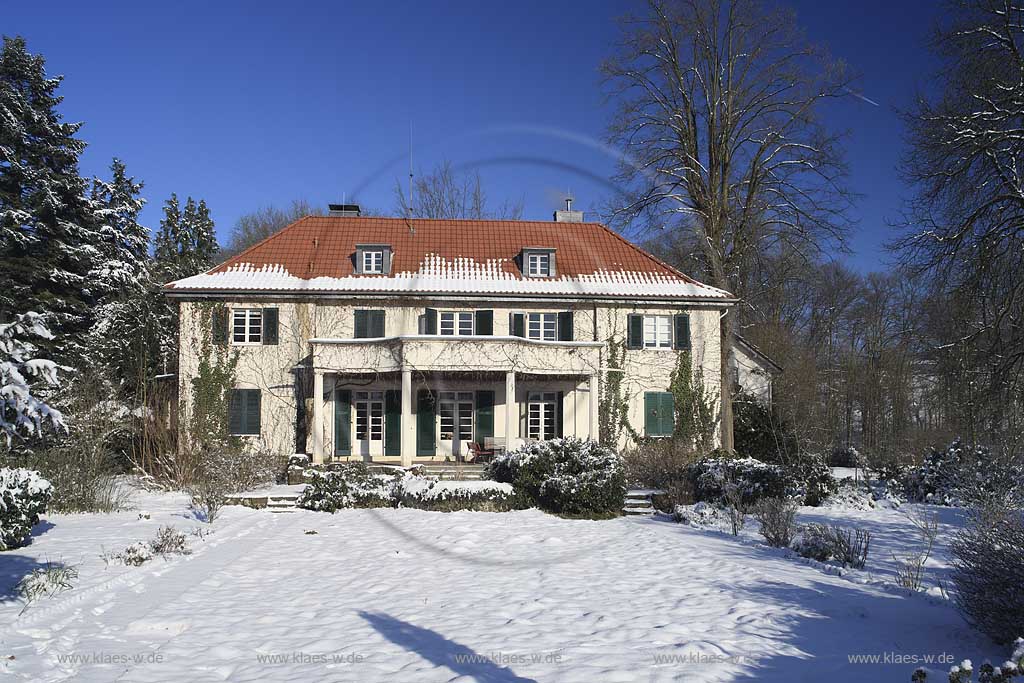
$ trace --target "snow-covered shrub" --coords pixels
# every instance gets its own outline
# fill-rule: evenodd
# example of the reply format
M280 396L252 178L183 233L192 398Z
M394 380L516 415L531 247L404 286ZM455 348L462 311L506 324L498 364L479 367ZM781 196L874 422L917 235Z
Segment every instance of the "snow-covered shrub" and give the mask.
M828 465L832 467L842 467L849 468L862 467L864 464L864 459L855 447L837 447L830 452L828 460Z
M910 472L907 481L908 494L913 500L942 505L988 506L1019 507L1024 503L1024 455L1011 448L990 449L984 446L968 447L957 439L945 450L931 449L917 469Z
M25 609L38 599L44 597L51 597L57 594L73 588L73 583L78 577L78 571L75 566L46 562L44 565L33 570L21 579L15 588L15 593L21 597L25 604Z
M676 505L673 512L673 519L678 523L684 524L697 529L707 529L726 530L729 525L728 514L724 508L707 502L699 502L692 505Z
M831 494L822 502L821 507L826 508L845 510L871 510L879 507L892 508L899 508L899 500L886 499L884 489L878 493L883 497L876 501L876 493L868 490L863 486L855 485L848 480L840 483L837 491Z
M135 542L128 546L121 552L113 556L126 565L133 566L139 566L152 559L153 554L150 548L147 544L140 542Z
M496 457L488 471L490 479L512 484L521 504L537 506L554 513L574 515L584 515L620 513L625 497L625 475L621 459L614 451L594 441L569 436L546 441L530 442L512 452Z
M163 526L159 528L155 538L149 542L149 547L153 554L160 555L168 555L177 554L186 555L191 553L184 533L171 526Z
M791 499L779 497L780 498L763 498L754 507L753 512L760 525L760 533L768 544L773 547L785 548L790 546L797 532L796 521L797 506Z
M838 482L832 475L831 469L820 456L807 454L797 457L788 464L783 466L784 472L789 482L788 486L790 494L801 500L805 506L819 506L829 496L837 492L839 488Z
M782 468L777 465L771 465L752 458L739 458L707 457L693 464L688 471L695 498L700 501L720 501L724 499L727 482L733 482L738 486L743 502L749 505L764 497L780 497L785 494L786 482Z
M1013 650L1008 660L997 667L986 661L978 670L979 675L978 683L1010 683L1024 678L1024 638L1017 638L1013 646ZM961 664L952 666L946 678L950 683L971 683L974 670L971 660L964 660ZM919 667L912 675L912 683L926 683L928 679L928 670Z
M45 512L51 500L53 491L51 483L40 476L38 472L22 468L0 468L0 551L20 547L30 538L31 529L39 520L39 516Z
M188 487L193 508L199 512L207 522L213 522L229 495L245 491L275 481L284 468L285 459L269 451L246 451L227 445L204 451L194 480Z
M1024 543L1024 521L1020 510L1009 511L993 508L975 512L968 524L954 538L950 547L954 559L952 579L956 589L956 603L966 619L997 642L1008 643L1024 631Z
M393 507L397 504L395 487L398 474L380 474L372 472L364 463L343 463L334 465L328 471L314 470L307 470L305 475L309 482L297 499L297 505L305 509L329 512L334 512L339 509L353 508Z
M444 481L434 478L411 475L406 476L397 484L401 506L427 510L442 511L472 510L494 512L513 510L516 498L512 484L484 480L478 481Z
M829 526L818 524L811 524L803 527L792 548L802 556L821 561L835 560L845 566L861 570L865 567L870 547L871 534L867 530L857 529L849 529L837 526Z
M909 472L906 483L909 496L916 501L942 505L951 505L956 502L954 490L960 473L960 460L964 449L958 440L944 450L930 449L917 469Z

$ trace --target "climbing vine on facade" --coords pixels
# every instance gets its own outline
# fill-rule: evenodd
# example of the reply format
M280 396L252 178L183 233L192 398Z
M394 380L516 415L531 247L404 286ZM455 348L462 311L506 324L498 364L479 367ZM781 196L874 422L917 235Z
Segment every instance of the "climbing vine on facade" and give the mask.
M700 452L710 452L714 447L714 439L717 420L717 396L704 385L702 372L694 372L692 353L688 351L682 351L677 354L677 362L670 379L670 387L676 412L676 417L673 438L685 443L692 443Z
M629 423L628 414L629 397L625 394L622 386L623 374L623 367L626 351L624 343L611 336L607 341L607 356L606 367L601 379L599 398L599 440L602 445L617 449L619 438L624 430L635 440L638 436Z

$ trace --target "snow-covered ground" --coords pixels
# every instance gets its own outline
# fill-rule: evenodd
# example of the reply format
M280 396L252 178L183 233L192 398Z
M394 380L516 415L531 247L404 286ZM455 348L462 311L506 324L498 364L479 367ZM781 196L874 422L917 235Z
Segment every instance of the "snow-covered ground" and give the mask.
M844 511L804 508L803 521L838 521L869 526L876 538L868 570L842 576L755 543L751 530L741 539L652 518L624 518L608 521L563 520L534 510L511 513L439 513L407 509L349 510L333 514L299 511L283 514L229 507L210 528L192 519L181 495L140 493L135 506L150 513L148 521L134 511L110 515L48 516L27 548L0 554L0 669L15 680L50 681L541 681L908 681L914 664L851 664L849 656L983 658L1007 655L965 624L948 602L924 595L910 595L891 587L892 553L916 541L910 525L899 510ZM99 554L150 539L162 524L213 530L203 537L189 536L193 554L133 567L104 563ZM46 559L79 566L76 588L22 610L12 585ZM947 558L943 547L931 569L941 579ZM956 511L940 510L946 525L959 524Z

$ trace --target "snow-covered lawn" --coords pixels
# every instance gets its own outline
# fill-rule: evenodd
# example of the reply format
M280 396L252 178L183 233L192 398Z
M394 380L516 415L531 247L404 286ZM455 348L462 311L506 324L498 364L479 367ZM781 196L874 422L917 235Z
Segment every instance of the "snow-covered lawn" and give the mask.
M139 494L136 506L151 513L147 521L135 511L110 515L48 516L29 547L0 554L0 670L18 679L37 681L484 681L908 681L914 664L850 664L849 655L984 657L1006 656L966 625L949 603L922 595L907 595L891 587L891 552L916 539L899 510L855 512L804 509L804 520L854 522L872 527L876 542L867 571L842 577L758 544L651 518L584 521L563 520L534 510L511 513L442 513L403 509L284 513L227 508L205 537L189 536L193 554L133 567L103 563L98 554L151 538L163 523L185 530L208 527L192 519L181 495ZM18 579L46 560L78 565L79 579L75 589L23 609L11 589ZM942 511L946 524L957 524L955 512ZM935 570L947 559L943 549Z

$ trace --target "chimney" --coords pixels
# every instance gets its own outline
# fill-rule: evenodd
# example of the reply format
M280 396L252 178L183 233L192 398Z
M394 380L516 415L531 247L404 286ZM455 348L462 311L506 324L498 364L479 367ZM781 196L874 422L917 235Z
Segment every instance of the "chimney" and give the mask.
M328 216L340 216L357 217L361 215L361 210L359 204L328 204Z
M566 210L556 210L554 213L554 222L580 223L584 221L583 211L576 211L572 210L571 205L573 201L571 197L566 197Z

